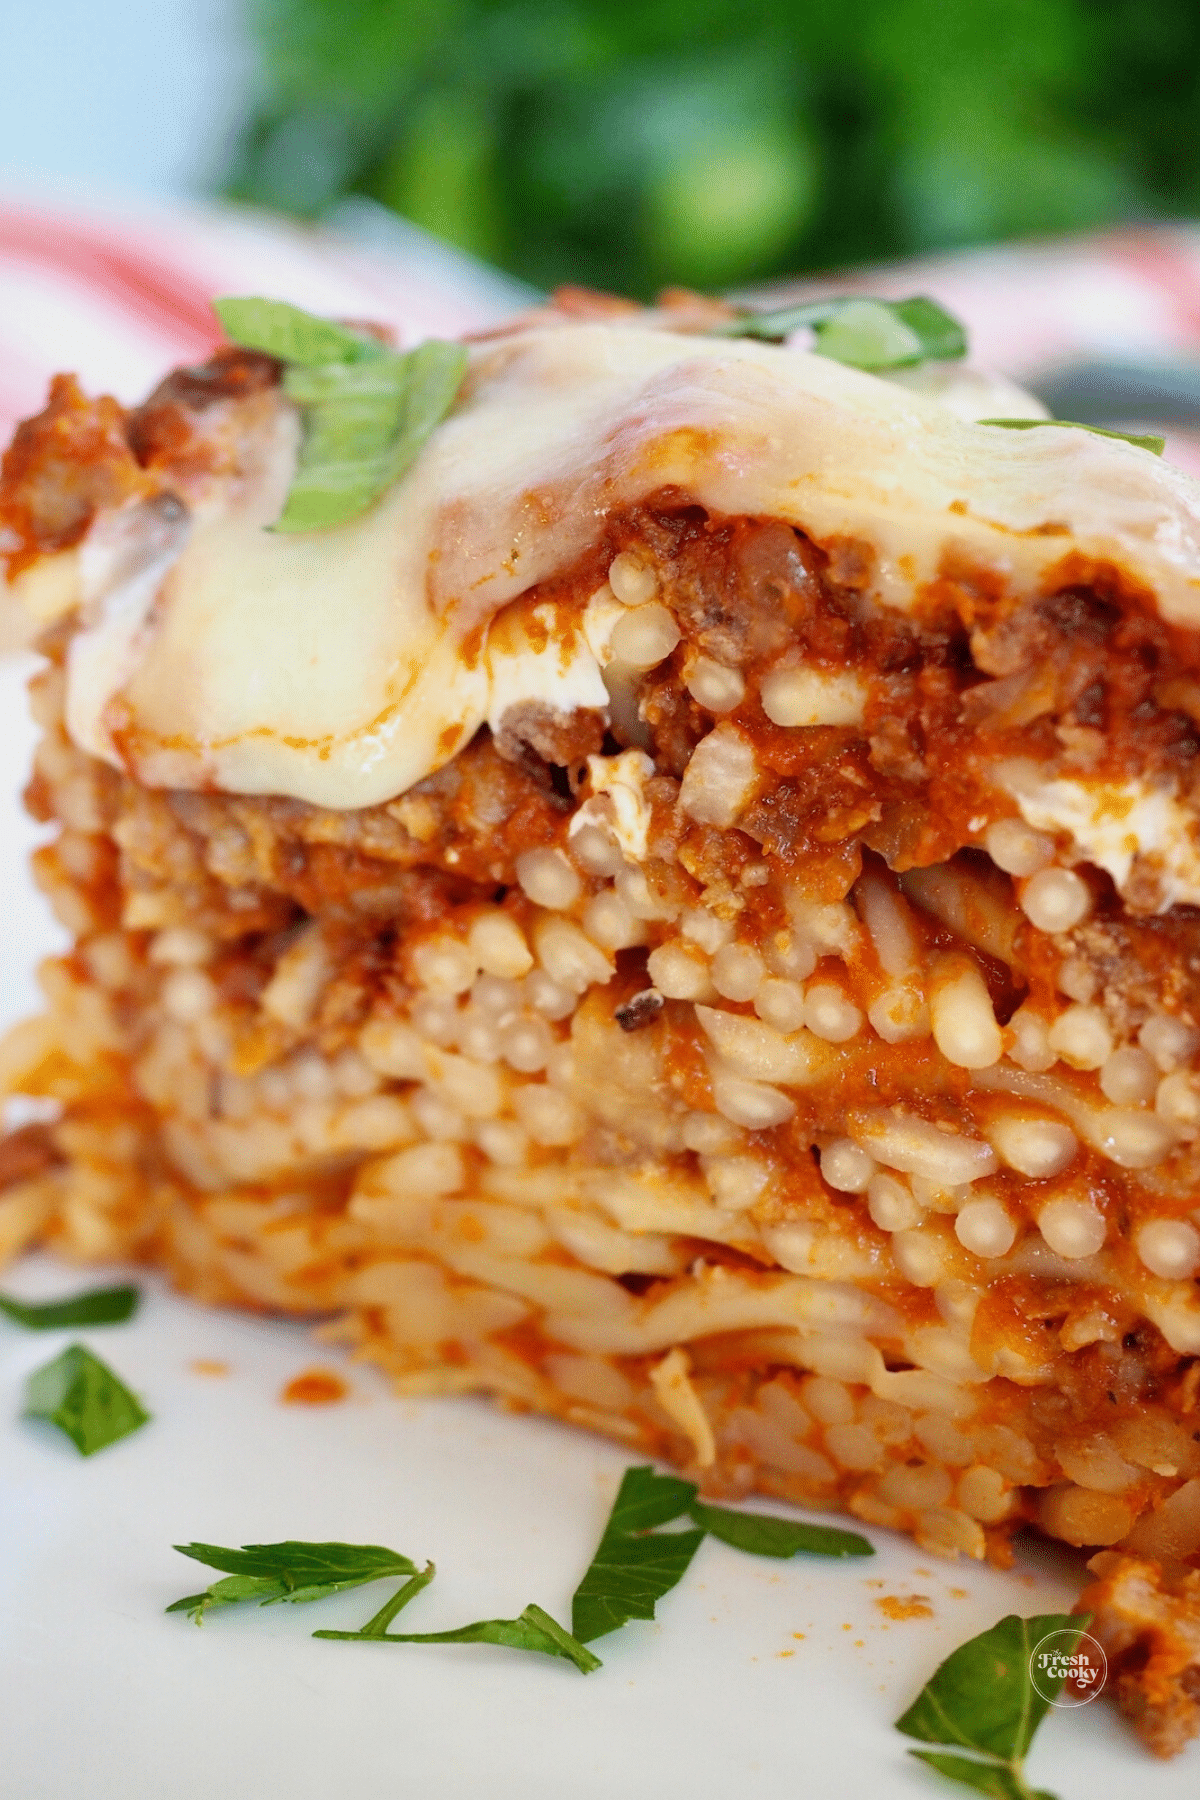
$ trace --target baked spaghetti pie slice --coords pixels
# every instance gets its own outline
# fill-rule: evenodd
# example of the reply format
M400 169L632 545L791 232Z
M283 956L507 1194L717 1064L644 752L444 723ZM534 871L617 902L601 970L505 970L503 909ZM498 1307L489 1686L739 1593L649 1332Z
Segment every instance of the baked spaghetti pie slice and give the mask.
M1017 1524L1158 1568L1154 1615L1194 1619L1200 1528L1200 491L1144 447L1072 428L1005 429L972 416L1039 409L946 367L885 379L796 348L706 332L723 310L646 314L574 305L472 346L461 389L395 480L386 453L344 522L291 530L298 482L348 482L368 452L320 407L377 392L382 350L344 351L341 376L234 347L127 411L62 379L6 455L1 507L11 579L45 625L32 810L59 826L36 871L76 946L43 969L46 1014L16 1029L0 1053L7 1090L62 1104L4 1151L3 1246L43 1239L76 1258L145 1257L201 1299L315 1315L410 1394L486 1390L686 1465L712 1494L771 1493L912 1533L925 1550L1001 1559ZM1196 1662L1176 1657L1169 1692L1141 1705L1179 1741L1195 1723ZM1120 1618L1122 1582L1105 1561L1106 1617ZM1121 1662L1136 1713L1137 1657Z

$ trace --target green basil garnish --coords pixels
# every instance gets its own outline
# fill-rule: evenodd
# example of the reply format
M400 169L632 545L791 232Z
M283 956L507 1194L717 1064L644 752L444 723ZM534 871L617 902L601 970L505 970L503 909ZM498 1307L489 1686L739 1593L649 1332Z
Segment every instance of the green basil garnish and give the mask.
M290 533L331 527L357 517L409 470L427 439L452 407L467 367L467 353L463 345L431 339L402 354L371 338L283 303L258 298L224 298L213 303L230 340L276 357L285 364L283 391L303 409L304 431L296 473L276 530Z
M1080 430L1131 444L1159 456L1163 454L1166 441L1163 437L1151 434L1137 434L1125 433L1081 422L1057 419L988 418L975 421L979 424L1017 430L1025 430L1052 426Z
M352 363L384 356L385 346L367 334L357 332L284 302L254 297L222 297L212 303L228 338L241 346L268 354L283 362L306 367L316 367L334 363Z
M962 325L934 301L922 295L895 302L846 295L767 311L743 311L738 318L710 328L708 335L756 338L778 343L805 326L814 330L816 352L844 364L873 372L914 365L927 360L958 360L967 354L967 339Z

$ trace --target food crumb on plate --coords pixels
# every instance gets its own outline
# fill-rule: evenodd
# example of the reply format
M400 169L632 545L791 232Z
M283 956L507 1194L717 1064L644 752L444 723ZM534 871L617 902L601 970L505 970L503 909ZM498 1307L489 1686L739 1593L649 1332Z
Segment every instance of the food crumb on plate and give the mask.
M888 1618L894 1621L901 1621L934 1616L933 1608L928 1602L928 1596L913 1594L908 1596L888 1595L877 1598L874 1603Z
M197 1358L192 1360L189 1366L192 1373L202 1376L214 1378L225 1377L230 1373L230 1364L224 1360L209 1358Z
M317 1406L334 1404L344 1399L349 1391L347 1383L335 1371L319 1368L313 1368L302 1372L293 1378L284 1388L280 1397L285 1404Z

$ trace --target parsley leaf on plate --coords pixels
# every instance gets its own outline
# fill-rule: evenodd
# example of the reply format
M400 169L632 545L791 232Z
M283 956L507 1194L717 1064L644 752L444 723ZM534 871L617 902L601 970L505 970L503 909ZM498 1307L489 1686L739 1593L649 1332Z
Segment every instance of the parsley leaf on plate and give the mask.
M933 1752L911 1752L915 1756L948 1778L973 1788L994 1800L1056 1800L1055 1796L1044 1790L1030 1788L1019 1771L1011 1764L971 1759L962 1755Z
M569 1660L583 1673L587 1674L603 1665L576 1637L570 1634L539 1606L530 1603L517 1619L494 1619L478 1621L449 1631L405 1634L370 1630L382 1614L360 1632L318 1631L314 1637L344 1641L370 1641L443 1644L483 1643L545 1654Z
M711 1535L744 1552L776 1558L789 1558L800 1552L837 1557L874 1555L873 1545L859 1534L836 1528L791 1521L777 1516L751 1512L741 1512L692 1500L688 1509L694 1522Z
M16 1324L31 1330L91 1327L125 1322L133 1316L139 1303L139 1290L130 1284L89 1290L62 1300L39 1303L26 1303L0 1294L0 1312Z
M151 1417L113 1371L83 1346L76 1343L27 1378L25 1397L25 1416L45 1419L65 1433L86 1457L141 1428Z
M637 1534L673 1521L687 1512L698 1492L696 1485L676 1477L660 1475L647 1465L630 1468L626 1471L605 1528L604 1536Z
M1001 418L988 418L975 421L979 424L1017 430L1053 427L1082 430L1097 435L1118 440L1149 451L1161 457L1165 447L1165 438L1152 434L1138 434L1126 433L1076 421L1055 419Z
M406 353L398 353L373 338L281 302L251 297L227 297L213 303L228 336L237 343L273 355L285 364L283 391L303 409L304 429L294 480L275 530L288 533L331 527L356 517L410 469L421 448L452 406L468 364L464 346L432 338Z
M429 1562L424 1571L416 1572L359 1631L319 1630L312 1635L323 1640L405 1643L484 1643L546 1654L570 1660L585 1674L602 1666L600 1661L538 1605L530 1603L517 1619L495 1619L478 1621L446 1631L427 1633L392 1633L388 1628L393 1620L435 1576L435 1566Z
M406 1606L432 1581L436 1572L435 1565L430 1561L424 1570L413 1574L366 1624L357 1631L320 1630L313 1633L314 1637L348 1641L378 1639L389 1635L387 1628L400 1611Z
M695 1484L657 1474L647 1465L627 1470L595 1555L573 1597L572 1626L575 1638L585 1643L615 1630L631 1619L654 1619L656 1602L680 1582L705 1535L704 1529L657 1533L650 1528L667 1523L687 1512L698 1494Z
M957 360L967 353L966 335L960 323L930 298L919 296L896 302L845 295L766 311L745 311L737 318L711 328L709 335L758 338L780 343L794 332L807 327L814 331L814 350L821 355L864 370L877 371L913 365L928 360Z
M281 1543L248 1545L235 1549L201 1543L174 1546L179 1552L210 1567L229 1572L227 1579L214 1582L202 1593L184 1597L165 1609L169 1612L185 1611L199 1623L210 1608L250 1599L264 1605L279 1601L308 1602L393 1575L416 1576L416 1565L407 1557L382 1546L286 1541Z
M975 1756L915 1750L909 1753L943 1773L999 1800L1053 1800L1052 1796L1030 1789L1024 1778L1023 1760L1051 1701L1032 1684L1031 1657L1040 1640L1053 1633L1073 1633L1075 1643L1090 1620L1090 1615L1045 1615L1025 1619L1009 1614L994 1626L956 1649L938 1668L915 1700L897 1722L897 1729L924 1742L976 1752ZM1052 1697L1061 1681L1043 1683Z

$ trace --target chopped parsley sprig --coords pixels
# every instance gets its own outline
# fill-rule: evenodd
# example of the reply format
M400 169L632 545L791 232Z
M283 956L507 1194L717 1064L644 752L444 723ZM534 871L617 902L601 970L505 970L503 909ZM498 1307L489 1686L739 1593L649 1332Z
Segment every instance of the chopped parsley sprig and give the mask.
M487 1619L442 1632L392 1633L385 1626L433 1575L430 1564L426 1575L409 1582L360 1632L317 1631L312 1636L328 1640L439 1644L465 1644L480 1643L550 1655L570 1661L585 1675L601 1667L602 1662L537 1604L528 1604L517 1619Z
M747 1553L787 1560L799 1553L839 1557L857 1557L874 1555L873 1546L860 1534L837 1528L798 1522L771 1515L754 1512L741 1512L693 1501L688 1508L692 1519L707 1532L732 1547Z
M198 1624L212 1608L242 1602L311 1601L390 1576L407 1578L385 1604L358 1630L318 1630L313 1637L334 1641L449 1644L486 1643L564 1658L586 1674L602 1665L585 1645L635 1619L654 1619L656 1603L682 1579L705 1536L711 1534L737 1549L778 1559L802 1552L839 1556L872 1555L872 1545L855 1533L702 1504L695 1483L659 1474L647 1465L626 1470L595 1555L573 1597L571 1632L537 1604L528 1604L516 1619L485 1619L440 1632L402 1633L389 1629L397 1616L435 1577L432 1561L421 1572L407 1556L381 1546L293 1541L228 1548L201 1542L174 1546L179 1552L226 1574L202 1592L179 1599L165 1610L188 1613ZM690 1514L692 1528L659 1530Z
M93 1327L127 1322L136 1311L140 1297L138 1288L129 1284L89 1290L58 1301L28 1303L0 1294L0 1313L22 1328L33 1330Z
M28 1377L25 1394L25 1415L52 1423L74 1442L82 1455L89 1456L138 1430L151 1417L117 1375L103 1362L82 1345L74 1344Z
M703 1529L660 1532L652 1528L670 1523L687 1512L698 1491L694 1484L672 1477L658 1475L648 1466L627 1469L594 1557L572 1597L572 1627L575 1637L585 1643L618 1629L632 1619L653 1620L656 1603L681 1580L705 1536Z
M451 408L467 368L467 352L462 345L432 338L403 354L370 337L282 302L253 297L226 297L213 304L231 341L272 356L284 364L283 390L303 410L304 432L295 475L275 531L290 533L332 527L357 517L410 469L422 447Z
M251 1544L237 1549L201 1543L173 1546L181 1553L208 1566L229 1572L201 1593L185 1596L166 1608L167 1613L185 1612L199 1625L212 1608L250 1600L262 1606L279 1602L310 1603L387 1577L405 1576L401 1586L358 1631L317 1630L313 1637L344 1642L437 1643L485 1643L555 1656L572 1662L585 1674L601 1666L600 1661L538 1605L528 1605L517 1619L484 1619L447 1631L427 1633L397 1633L388 1629L396 1617L435 1578L435 1565L430 1561L422 1571L405 1555L381 1546L291 1540L273 1544Z
M897 1723L897 1729L911 1737L942 1747L933 1751L913 1750L909 1753L950 1778L998 1800L1055 1800L1054 1795L1028 1787L1023 1764L1035 1733L1062 1681L1044 1681L1041 1693L1032 1681L1031 1658L1038 1643L1050 1634L1070 1633L1075 1644L1092 1615L1044 1615L1025 1619L1009 1614L988 1630L956 1649L939 1667Z
M962 325L931 298L919 295L898 302L852 296L840 296L765 311L743 310L736 318L710 327L708 335L755 338L778 343L800 329L812 328L816 353L856 368L876 372L915 365L928 360L958 360L967 354L967 339Z
M433 1580L436 1570L433 1562L428 1562L424 1570L415 1572L361 1629L355 1632L320 1630L313 1633L314 1637L349 1641L378 1639L388 1636L388 1627L397 1615Z
M585 1643L616 1630L633 1619L654 1619L656 1603L682 1579L705 1536L711 1534L735 1548L753 1554L784 1558L803 1552L842 1557L874 1554L871 1544L857 1533L799 1523L768 1514L740 1512L699 1502L696 1484L656 1473L648 1466L627 1469L595 1555L573 1597L572 1623L575 1636ZM656 1530L688 1514L697 1529Z
M281 1601L310 1602L393 1575L417 1576L416 1565L407 1557L382 1546L297 1541L247 1545L237 1549L202 1543L173 1546L182 1554L211 1567L228 1572L225 1579L213 1583L202 1593L183 1597L165 1609L169 1612L185 1611L200 1625L209 1609L250 1599L264 1605Z

